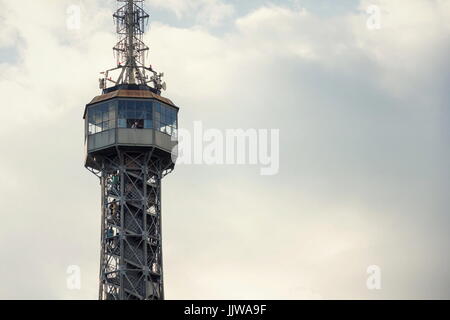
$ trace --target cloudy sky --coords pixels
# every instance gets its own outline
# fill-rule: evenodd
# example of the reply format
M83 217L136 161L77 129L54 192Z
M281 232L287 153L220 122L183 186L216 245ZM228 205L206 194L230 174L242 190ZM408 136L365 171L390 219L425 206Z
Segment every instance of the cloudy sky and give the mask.
M180 106L180 126L191 130L194 121L201 120L206 128L280 129L280 172L275 176L261 176L258 165L230 166L180 165L163 183L165 278L167 299L375 299L450 298L449 236L450 97L448 87L450 76L450 1L446 0L246 0L146 0L152 18L146 40L151 47L151 64L165 73L169 89L163 94ZM116 38L111 16L116 5L114 0L0 0L0 83L2 122L0 129L2 179L0 185L1 216L0 231L0 273L4 276L0 288L0 299L97 299L98 285L100 222L100 187L96 177L83 168L83 108L98 93L98 73L115 65L112 50ZM81 290L68 290L66 282L68 265L81 267ZM367 290L367 267L380 266L382 290ZM73 5L81 9L79 28L73 28ZM379 10L379 28L374 28L374 16L367 13L368 8Z

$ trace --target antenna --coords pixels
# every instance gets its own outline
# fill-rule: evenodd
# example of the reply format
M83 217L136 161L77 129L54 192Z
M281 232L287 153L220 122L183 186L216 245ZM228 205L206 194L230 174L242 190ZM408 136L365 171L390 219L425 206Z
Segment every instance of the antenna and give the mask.
M113 16L116 26L116 31L118 35L118 42L113 48L117 61L117 67L104 72L104 78L100 80L100 89L106 90L109 81L115 86L124 84L139 85L147 85L152 82L154 91L160 96L161 90L165 90L166 86L162 82L163 73L157 73L151 66L146 67L145 62L145 58L150 48L143 43L143 36L149 19L149 15L144 9L144 0L117 0L118 8ZM112 80L112 78L108 77L109 73L120 70L120 73L116 80ZM152 75L149 80L146 72L150 72Z

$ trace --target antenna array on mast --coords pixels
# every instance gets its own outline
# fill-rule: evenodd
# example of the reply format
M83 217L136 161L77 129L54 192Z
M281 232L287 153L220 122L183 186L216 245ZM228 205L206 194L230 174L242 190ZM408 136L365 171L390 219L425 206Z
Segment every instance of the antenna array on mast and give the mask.
M118 9L113 15L117 30L118 38L118 42L114 47L114 51L117 58L117 67L109 70L104 73L105 77L100 80L100 89L106 90L108 82L112 82L115 86L124 84L139 85L144 85L153 84L153 88L157 94L161 94L161 89L166 90L166 84L162 82L163 73L156 73L151 66L146 68L145 59L149 49L143 41L143 37L149 18L149 14L143 9L144 0L117 0L118 4ZM120 70L120 74L116 81L109 77L109 73ZM148 72L152 74L149 79Z

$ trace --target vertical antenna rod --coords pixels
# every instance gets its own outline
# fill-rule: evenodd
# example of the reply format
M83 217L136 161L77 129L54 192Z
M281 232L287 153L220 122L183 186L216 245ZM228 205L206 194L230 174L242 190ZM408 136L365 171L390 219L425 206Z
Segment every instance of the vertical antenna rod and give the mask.
M149 17L148 13L143 9L144 0L117 0L118 4L118 8L113 16L116 26L116 31L118 35L118 42L114 47L114 51L117 58L117 67L104 72L105 77L100 80L100 89L106 90L108 82L112 82L115 86L124 84L139 85L147 86L149 83L153 84L153 90L160 95L162 90L166 90L166 84L161 81L164 74L155 72L151 66L147 67L145 64L145 58L150 48L143 43L143 36L145 32L145 28L148 23ZM109 77L109 73L120 69L120 74L116 81ZM149 79L147 72L152 74Z

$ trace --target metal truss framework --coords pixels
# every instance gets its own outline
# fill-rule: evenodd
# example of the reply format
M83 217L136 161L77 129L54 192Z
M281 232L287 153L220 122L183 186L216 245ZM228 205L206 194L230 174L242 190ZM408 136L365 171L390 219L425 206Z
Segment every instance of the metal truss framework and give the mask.
M100 277L99 300L164 300L162 239L161 228L161 179L173 169L164 158L155 155L154 149L143 151L117 149L114 155L96 157L96 161L102 169L98 171L91 169L101 180L102 202Z
M100 89L105 90L110 82L115 85L130 84L144 85L153 84L153 88L159 96L162 90L166 90L166 83L161 80L165 73L158 73L150 66L147 67L145 59L150 48L144 43L143 38L144 32L149 19L149 15L144 9L144 0L117 0L118 8L113 16L116 26L116 30L118 37L118 42L114 47L114 51L117 58L117 67L108 70L102 73L104 77L100 79ZM109 75L112 73L119 72L120 69L120 73L116 81Z

